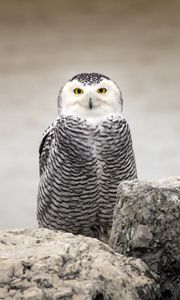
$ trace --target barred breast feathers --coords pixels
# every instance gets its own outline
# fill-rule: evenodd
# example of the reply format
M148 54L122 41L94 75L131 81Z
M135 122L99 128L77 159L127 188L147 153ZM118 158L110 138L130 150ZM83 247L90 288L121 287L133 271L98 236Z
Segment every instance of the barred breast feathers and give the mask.
M63 116L61 115L45 132L42 139L39 150L40 182L38 196L38 210L37 212L39 225L45 227L52 229L60 229L76 233L81 233L89 235L92 227L107 224L111 225L113 209L116 199L116 191L118 183L122 180L137 178L136 167L129 126L125 119L121 117L112 117L93 125L80 118Z

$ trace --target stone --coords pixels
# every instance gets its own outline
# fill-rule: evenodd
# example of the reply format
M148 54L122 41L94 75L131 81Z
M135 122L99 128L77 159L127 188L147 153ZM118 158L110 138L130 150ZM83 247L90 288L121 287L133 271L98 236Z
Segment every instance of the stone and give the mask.
M123 182L119 185L117 193L117 201L114 212L112 229L109 244L114 250L124 255L140 258L149 266L150 270L159 275L160 279L162 299L171 299L176 300L180 299L180 177L161 180L156 182L145 182L136 180Z
M44 229L28 229L26 230L10 230L0 232L0 299L31 300L41 300L39 299L57 300L150 300L157 299L159 292L158 277L152 272L150 272L146 264L139 259L129 258L115 252L107 245L97 239Z

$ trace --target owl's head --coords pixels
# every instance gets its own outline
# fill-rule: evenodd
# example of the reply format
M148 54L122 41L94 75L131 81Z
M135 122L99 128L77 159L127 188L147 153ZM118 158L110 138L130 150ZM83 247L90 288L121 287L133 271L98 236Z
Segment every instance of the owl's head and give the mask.
M66 83L60 91L58 98L58 108L59 114L70 116L71 115L85 119L89 121L98 121L110 116L120 115L122 111L123 101L121 92L116 83L106 76L96 73L82 73L75 76L70 80Z

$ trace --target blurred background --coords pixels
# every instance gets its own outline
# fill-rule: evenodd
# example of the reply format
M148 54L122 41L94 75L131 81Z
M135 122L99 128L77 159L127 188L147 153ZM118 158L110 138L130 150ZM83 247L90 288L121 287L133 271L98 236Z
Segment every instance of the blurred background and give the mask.
M0 0L0 107L1 133L0 158L1 162L0 173L1 190L0 195L0 228L36 227L36 199L38 184L38 147L43 132L50 123L56 119L57 113L57 96L60 88L65 81L80 72L100 72L110 77L117 82L123 92L124 104L124 114L130 124L135 150L139 178L143 180L152 180L179 175L180 171L180 15L180 1L154 0L150 1L146 0L50 0Z

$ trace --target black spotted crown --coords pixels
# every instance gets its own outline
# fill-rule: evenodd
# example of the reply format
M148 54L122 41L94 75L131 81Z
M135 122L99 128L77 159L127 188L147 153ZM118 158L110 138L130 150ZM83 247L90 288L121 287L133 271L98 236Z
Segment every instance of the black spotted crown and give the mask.
M72 81L76 79L80 82L84 84L85 85L97 84L101 82L103 79L107 79L110 80L110 78L106 76L99 73L82 73L78 74L72 77L73 78L69 81Z

